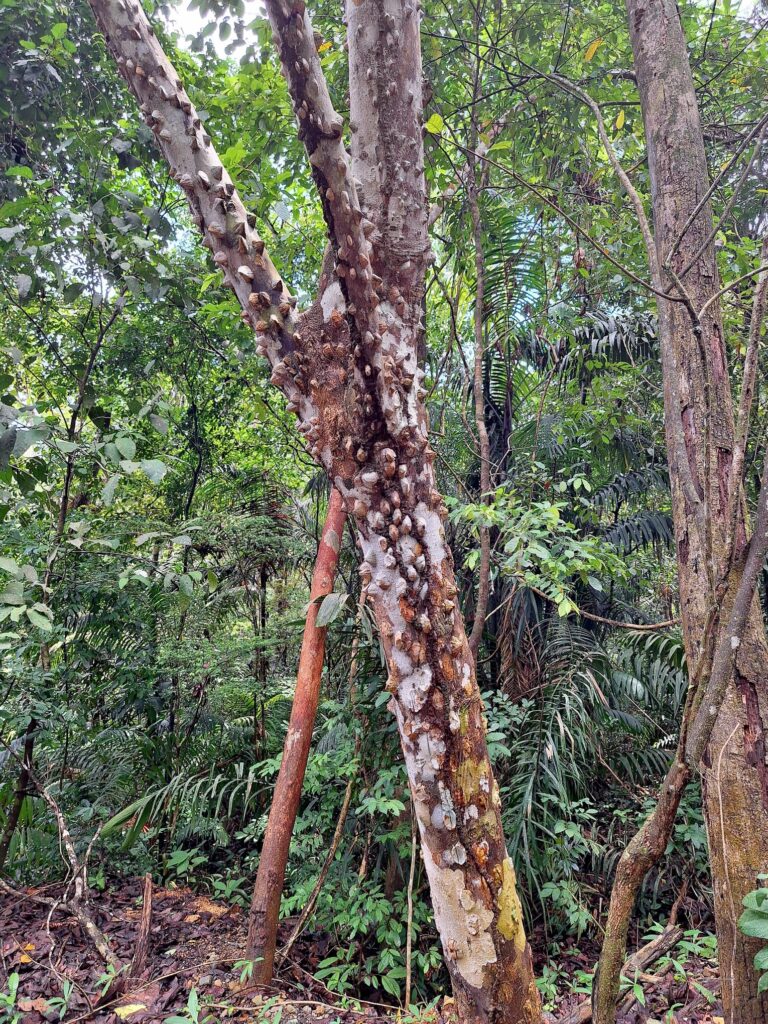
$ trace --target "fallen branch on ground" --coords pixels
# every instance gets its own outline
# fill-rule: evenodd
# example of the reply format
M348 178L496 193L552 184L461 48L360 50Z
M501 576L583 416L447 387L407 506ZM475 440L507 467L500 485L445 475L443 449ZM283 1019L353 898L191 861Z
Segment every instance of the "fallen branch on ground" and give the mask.
M668 952L683 938L684 932L682 928L676 925L668 925L662 932L640 948L626 960L622 968L621 974L626 977L634 978L638 973L642 973L652 964ZM557 1024L584 1024L592 1019L593 1010L591 1000L586 1000L580 1004L566 1016L558 1020Z

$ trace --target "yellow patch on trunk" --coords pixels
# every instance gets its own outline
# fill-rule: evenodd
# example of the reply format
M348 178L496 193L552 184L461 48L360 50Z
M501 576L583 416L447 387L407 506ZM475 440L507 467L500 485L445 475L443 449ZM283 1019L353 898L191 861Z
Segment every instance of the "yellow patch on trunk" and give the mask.
M479 790L480 765L476 760L468 759L462 761L458 767L457 774L457 781L460 788L465 806L469 805L476 797Z
M508 856L503 863L503 878L501 890L498 898L499 914L497 925L499 933L508 940L513 940L517 949L521 951L525 948L526 942L523 926L522 906L516 888L516 874L511 860Z

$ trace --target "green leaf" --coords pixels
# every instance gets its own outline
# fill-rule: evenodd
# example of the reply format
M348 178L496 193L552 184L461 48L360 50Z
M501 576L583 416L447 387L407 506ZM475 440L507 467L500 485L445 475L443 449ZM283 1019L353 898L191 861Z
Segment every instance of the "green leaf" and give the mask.
M153 428L163 435L167 434L169 425L166 419L154 413L150 413L148 417L149 421Z
M53 442L57 448L65 454L69 454L75 451L78 446L76 443L62 439L57 438Z
M160 460L153 459L149 460L142 460L140 464L141 468L147 477L154 483L159 483L167 473L167 466Z
M22 457L35 445L49 436L49 431L47 427L39 427L37 428L22 429L18 431L13 451L14 455L18 457Z
M19 164L15 164L7 168L5 172L8 177L16 177L26 179L33 179L34 175L33 170L28 166Z
M768 940L768 913L760 910L747 909L741 915L738 923L740 929L746 936Z
M424 125L426 131L432 134L440 135L444 127L444 119L437 113L433 113Z
M119 483L122 478L122 474L116 472L108 481L102 491L102 500L106 506L110 506L114 499L116 489Z
M4 557L0 557L0 569L1 569L17 577L20 573L20 568L17 562L12 558L2 556Z
M132 438L125 436L126 435L115 438L114 443L121 455L127 460L131 460L134 458L136 451L136 445Z
M61 39L67 34L67 24L64 22L60 22L53 25L50 30L51 36L55 39Z
M31 623L38 628L48 632L52 630L52 624L49 618L34 608L26 608L26 614Z
M315 624L319 628L326 627L338 617L344 607L347 600L347 594L330 593L324 597L321 601Z

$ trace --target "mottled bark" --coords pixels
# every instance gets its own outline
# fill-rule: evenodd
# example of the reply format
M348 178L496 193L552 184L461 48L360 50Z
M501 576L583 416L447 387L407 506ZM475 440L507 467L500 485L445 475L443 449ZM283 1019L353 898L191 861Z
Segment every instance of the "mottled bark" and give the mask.
M267 8L303 140L322 200L336 267L322 275L318 301L301 317L294 315L289 294L267 256L182 87L135 0L91 0L123 74L140 101L176 177L187 193L193 214L259 337L259 349L273 364L272 380L285 392L313 454L325 468L354 517L363 560L359 571L377 622L387 660L392 709L397 718L437 924L461 1017L466 1021L518 1024L541 1019L513 867L502 834L498 790L488 758L482 705L456 595L452 560L442 525L447 512L436 484L417 355L421 338L425 270L429 254L421 120L421 68L418 9L411 0L365 0L347 5L351 120L351 163L342 141L342 122L331 106L303 3L269 0Z
M702 133L685 38L673 0L627 0L630 31L647 141L656 247L664 285L686 301L658 301L660 343L664 361L665 415L674 515L684 640L691 679L706 688L710 671L698 672L701 658L710 664L712 637L731 643L726 631L742 576L746 540L741 481L733 476L734 418L721 311L714 297L720 287L712 239L713 215L706 198L708 175ZM750 599L743 632L730 654L727 686L701 765L715 898L715 907L726 1019L750 1024L768 1018L768 994L759 995L752 959L757 944L740 934L736 924L743 894L756 886L757 874L768 866L768 770L765 757L765 730L768 723L768 650L758 601ZM728 524L735 501L735 527Z
M310 590L310 602L305 623L292 709L260 858L250 911L246 956L254 962L252 981L263 986L272 980L281 899L293 828L298 811L319 700L327 629L316 625L319 608L319 599L333 591L346 513L340 493L333 488L319 544Z

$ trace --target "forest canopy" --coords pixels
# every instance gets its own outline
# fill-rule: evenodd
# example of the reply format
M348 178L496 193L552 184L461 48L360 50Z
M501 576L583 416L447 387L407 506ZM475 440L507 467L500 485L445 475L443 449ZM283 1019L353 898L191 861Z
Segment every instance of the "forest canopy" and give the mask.
M768 462L765 369L768 10L763 2L630 0L625 5L444 0L245 1L1 0L0 30L0 1021L359 1021L363 1017L469 1024L768 1021L768 574Z

